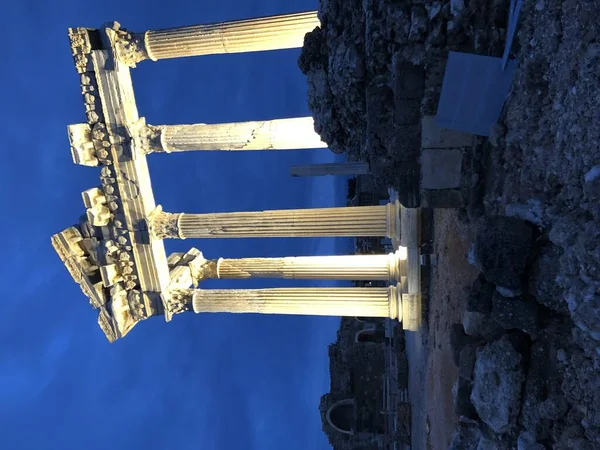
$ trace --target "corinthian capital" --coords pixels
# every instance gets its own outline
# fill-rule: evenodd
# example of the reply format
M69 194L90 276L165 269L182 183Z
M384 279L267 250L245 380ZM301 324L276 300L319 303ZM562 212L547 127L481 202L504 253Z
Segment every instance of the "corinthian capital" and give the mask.
M179 231L179 220L182 213L167 213L163 211L161 206L157 205L156 209L149 215L147 221L149 230L152 237L156 239L169 239L167 238L183 239Z
M120 61L130 67L135 68L137 63L149 58L145 43L145 33L134 33L122 28L118 22L113 22L106 29L106 33L108 37L115 56Z

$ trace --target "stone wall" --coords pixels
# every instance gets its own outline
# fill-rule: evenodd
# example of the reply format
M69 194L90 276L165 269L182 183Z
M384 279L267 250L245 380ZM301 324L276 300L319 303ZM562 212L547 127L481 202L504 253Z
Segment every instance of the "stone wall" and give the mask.
M307 35L299 62L300 69L307 75L309 107L315 120L315 129L334 152L347 154L349 161L368 161L372 171L383 183L399 192L401 203L408 208L421 204L420 176L421 116L436 114L447 57L450 50L465 51L496 56L502 55L508 0L471 0L467 9L462 2L419 0L321 0L319 11L321 26Z
M383 329L384 319L359 318L362 322L354 318L342 318L336 342L330 345L329 350L331 387L330 392L322 396L320 404L323 428L335 450L358 449L378 449L394 438L385 434L385 416L381 413L384 404L383 377L385 369L384 343L355 343L355 336L358 331L371 324ZM326 417L328 409L338 401L353 399L356 403L356 412L355 433L351 435L340 433L329 424ZM401 388L406 386L408 375L403 335L401 331L394 339L394 345L399 362L398 366L403 371L399 374ZM406 433L406 427L399 427Z

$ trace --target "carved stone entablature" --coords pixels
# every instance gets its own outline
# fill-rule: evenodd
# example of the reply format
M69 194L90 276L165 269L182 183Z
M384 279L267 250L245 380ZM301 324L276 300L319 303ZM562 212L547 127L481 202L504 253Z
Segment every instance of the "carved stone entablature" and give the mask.
M68 136L73 160L75 164L89 166L97 166L99 163L91 137L91 128L89 124L85 123L86 124L73 124L68 126Z
M110 299L107 303L108 311L114 320L118 338L125 336L135 325L139 321L134 316L137 312L133 313L130 308L128 299L129 297L128 292L120 282L110 287Z
M97 322L109 342L112 343L117 340L121 336L118 336L117 326L115 321L106 308L104 307L99 309Z
M119 192L115 169L106 166L101 169L100 177L106 202L106 206L112 214L115 221L119 219L116 216L122 212L122 200ZM119 223L115 223L115 227L118 229L124 229L124 219Z
M101 123L97 123L92 126L86 122L81 124L72 124L67 127L72 157L75 164L89 166L108 165L112 164L111 155L109 151L111 144L109 140L105 125Z
M128 66L134 68L137 63L149 58L145 43L145 33L134 33L122 28L118 22L112 22L105 30L112 47L115 56L122 62Z
M102 190L96 187L87 190L82 193L83 202L86 208L86 213L90 223L95 226L104 226L108 225L112 218L111 212L107 205L107 199Z
M97 42L99 42L97 34L97 30L79 27L77 28L68 28L68 34L71 44L71 48L77 72L80 73L91 71L91 67L90 54L93 49L98 47Z
M92 71L94 67L90 67L88 71L84 71L80 76L80 85L86 113L87 121L90 125L93 125L104 121L104 117L95 73ZM89 59L89 54L85 56Z
M139 285L137 271L134 261L130 240L122 235L116 240L106 240L102 242L100 246L102 250L103 261L107 267L104 269L107 280L113 280L111 285L117 282L121 282L128 291L134 289Z
M156 209L150 214L147 220L148 224L148 229L153 237L157 239L177 238L182 239L179 232L179 220L182 214L165 213L160 205L157 205Z
M91 257L89 253L85 251L93 246L93 241L86 242L86 238L84 238L76 227L70 227L63 231L54 235L51 239L52 245L74 280L80 287L94 308L99 308L106 303L108 299L98 270L98 266L94 264L96 256Z

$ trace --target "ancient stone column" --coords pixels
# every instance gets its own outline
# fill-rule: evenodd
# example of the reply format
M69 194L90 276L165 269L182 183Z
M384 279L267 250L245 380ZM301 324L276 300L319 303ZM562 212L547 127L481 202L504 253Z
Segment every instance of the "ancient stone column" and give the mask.
M311 31L320 24L316 11L305 12L234 21L150 31L143 33L132 33L123 29L117 24L107 30L116 52L122 61L132 66L145 59L157 60L173 58L215 54L248 52L295 48L302 47L305 34Z
M331 175L335 176L356 175L364 175L369 173L369 164L362 162L348 162L346 163L336 163L318 164L297 166L293 166L290 170L290 175L294 177L300 177L323 176Z
M155 239L216 238L271 237L324 237L328 236L349 237L387 237L397 240L400 236L400 202L393 202L386 205L308 209L273 210L267 211L195 214L179 213L165 213L159 208L149 216L148 225Z
M249 258L233 259L223 258L208 261L202 269L200 277L204 279L208 278L229 279L264 278L346 280L399 281L402 276L406 276L406 249L402 248L395 252L385 255L354 255L332 256L289 257L279 258Z
M256 150L276 150L299 149L326 148L327 145L314 130L314 121L312 117L300 117L294 118L271 120L213 124L203 124L146 126L149 145L145 146L148 152L175 152L201 150L220 150L233 151Z
M184 289L173 292L170 308L175 313L192 310L197 313L246 313L336 316L383 317L402 320L401 286L399 285L379 288L278 288L256 289Z

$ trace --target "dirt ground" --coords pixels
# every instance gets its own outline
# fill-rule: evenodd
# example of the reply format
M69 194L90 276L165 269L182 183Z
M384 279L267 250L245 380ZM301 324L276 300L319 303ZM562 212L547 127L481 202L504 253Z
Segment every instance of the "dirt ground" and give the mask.
M458 220L458 210L441 210L434 211L434 250L438 257L438 264L433 268L427 310L427 323L422 333L413 334L409 340L413 360L419 360L411 370L413 414L413 449L442 450L447 448L457 419L454 413L452 388L457 378L457 370L453 363L449 335L451 325L460 321L466 302L468 289L478 274L477 270L466 261L471 239L471 230Z

